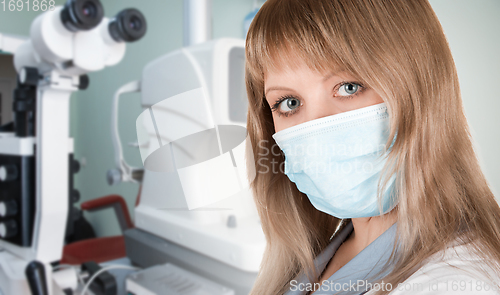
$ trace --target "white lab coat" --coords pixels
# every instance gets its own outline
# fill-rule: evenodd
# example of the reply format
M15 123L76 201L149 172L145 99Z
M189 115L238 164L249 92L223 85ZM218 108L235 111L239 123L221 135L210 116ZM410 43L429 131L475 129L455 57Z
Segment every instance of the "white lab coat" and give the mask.
M429 258L427 263L417 271L404 282L397 286L385 286L392 289L391 295L424 295L447 294L487 295L500 294L500 274L495 272L487 267L483 259L473 254L467 245L461 245L455 242L444 251L437 253ZM487 273L492 277L491 279L487 277L478 270L479 266L487 269ZM368 292L364 295L370 295L375 293L373 289ZM384 286L379 285L380 288Z
M487 273L494 278L490 279L481 274L476 267L486 266L483 260L472 253L467 245L461 245L457 240L445 250L429 257L424 265L404 282L397 286L377 285L373 284L370 290L364 295L373 295L377 287L392 290L391 295L423 295L446 294L461 294L484 295L500 294L491 282L500 285L500 275L491 270ZM342 295L362 295L364 290L369 289L366 285L362 286L350 285L361 279L361 283L368 278L370 273L373 274L380 270L390 255L396 235L396 223L364 249L355 257L327 280L333 283L332 287L318 290L313 295L326 295L336 294L337 287L342 286ZM331 242L315 259L314 263L319 271L323 270L342 242L346 239L353 229L352 223L350 221L336 236ZM303 295L307 293L307 284L311 283L302 273L294 280L289 291L284 294L288 295Z

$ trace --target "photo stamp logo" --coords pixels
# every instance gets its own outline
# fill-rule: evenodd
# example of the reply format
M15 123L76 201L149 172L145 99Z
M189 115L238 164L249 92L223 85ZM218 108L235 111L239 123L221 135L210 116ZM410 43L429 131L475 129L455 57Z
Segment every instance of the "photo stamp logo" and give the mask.
M393 287L390 283L379 282L373 283L366 280L351 280L343 282L336 282L327 280L323 280L322 283L300 283L296 280L292 280L290 283L290 291L312 291L314 292L319 291L331 293L342 292L346 292L349 294L358 294L364 292L368 290L383 291L392 291Z

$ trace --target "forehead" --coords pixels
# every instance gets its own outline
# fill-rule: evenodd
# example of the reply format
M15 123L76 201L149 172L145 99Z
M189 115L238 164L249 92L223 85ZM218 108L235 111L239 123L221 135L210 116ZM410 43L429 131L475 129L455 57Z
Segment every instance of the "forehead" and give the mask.
M295 78L303 74L310 74L318 76L324 76L333 71L337 71L337 68L324 66L320 68L307 62L304 58L294 55L287 58L280 57L272 63L267 63L268 66L263 68L264 80L265 84L266 83L273 80L280 79L284 79Z
M293 88L316 84L317 82L321 82L325 74L318 72L313 69L311 69L305 65L298 67L284 67L280 69L273 69L272 71L268 71L264 77L264 89L266 93L270 88L281 87L286 87Z
M278 68L268 69L264 74L264 79L263 79L265 91L270 87L274 87L278 86L287 85L293 86L298 85L306 85L312 83L325 83L332 79L339 80L337 79L348 80L352 79L361 80L348 72L338 67L331 67L323 69L312 68L302 61L301 63L285 64Z
M345 65L338 63L334 57L327 57L318 52L314 53L310 52L307 53L301 50L294 49L292 45L286 48L288 49L275 50L270 50L264 54L259 62L263 73L264 80L266 80L269 75L284 75L296 73L297 71L304 70L310 71L323 76L327 75L332 72L341 72L346 71Z

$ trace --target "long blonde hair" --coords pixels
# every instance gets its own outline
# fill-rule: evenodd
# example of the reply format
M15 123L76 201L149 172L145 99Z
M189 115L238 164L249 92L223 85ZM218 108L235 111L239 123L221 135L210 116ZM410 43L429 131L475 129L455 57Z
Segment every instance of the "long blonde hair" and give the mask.
M246 84L249 103L247 123L257 174L251 185L267 243L260 271L251 294L283 294L290 286L290 280L303 270L316 279L318 275L313 266L313 259L329 242L331 237L342 224L341 220L316 210L309 201L283 173L270 169L283 163L283 155L272 151L279 150L271 136L275 132L270 108L264 96L264 78L267 71L294 66L293 62L299 59L318 72L346 71L365 85L375 90L386 102L391 118L390 142L397 135L388 160L393 164L399 201L397 234L400 244L394 248L390 260L393 270L384 278L384 282L396 287L422 266L426 258L446 248L450 243L458 238L473 245L474 252L488 259L488 265L500 273L500 210L477 161L463 109L456 68L440 23L427 0L267 0L252 22L246 40ZM389 293L382 290L377 294Z

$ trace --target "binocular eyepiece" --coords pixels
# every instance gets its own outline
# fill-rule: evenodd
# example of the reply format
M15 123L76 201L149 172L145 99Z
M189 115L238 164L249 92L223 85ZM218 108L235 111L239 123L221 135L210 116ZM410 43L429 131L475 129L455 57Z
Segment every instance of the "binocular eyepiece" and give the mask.
M72 32L90 30L98 26L104 17L104 10L99 0L68 0L65 4L60 14L61 20L66 29ZM145 35L147 28L146 20L143 14L139 10L132 8L121 10L109 23L108 28L110 36L117 42L133 42L138 40Z
M90 30L94 28L99 25L102 20L104 16L104 10L100 1L98 0L68 0L65 4L61 12L61 20L63 24L69 31L73 32Z
M144 36L146 32L147 28L146 20L142 13L138 10L133 8L128 8L130 9L125 9L118 13L114 19L110 21L108 28L111 36L115 41L120 42L133 42L138 40Z

